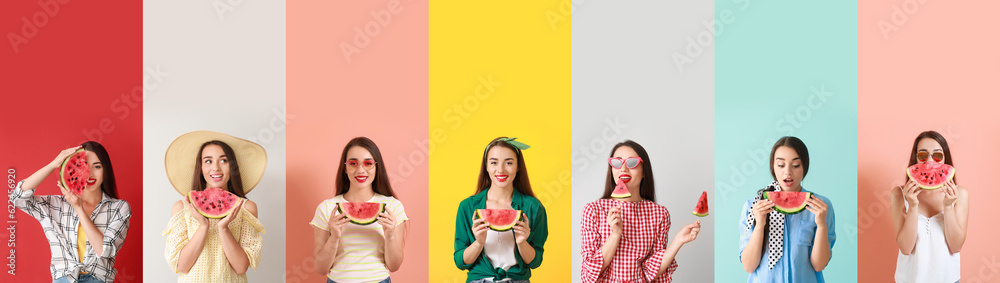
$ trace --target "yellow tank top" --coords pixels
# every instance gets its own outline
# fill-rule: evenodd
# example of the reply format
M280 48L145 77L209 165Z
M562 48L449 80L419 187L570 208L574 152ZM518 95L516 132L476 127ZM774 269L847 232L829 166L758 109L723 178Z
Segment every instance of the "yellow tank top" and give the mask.
M82 226L82 222L80 222L78 228L78 235L77 239L78 247L78 253L79 261L82 263L84 259L85 251L87 242L85 232ZM88 272L81 272L82 274L86 274Z

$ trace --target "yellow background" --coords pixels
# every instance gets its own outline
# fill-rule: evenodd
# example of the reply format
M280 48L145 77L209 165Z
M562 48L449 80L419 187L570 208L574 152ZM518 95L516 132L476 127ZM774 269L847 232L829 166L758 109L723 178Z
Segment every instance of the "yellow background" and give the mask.
M547 210L549 236L546 243L542 265L532 271L532 282L563 282L571 277L571 91L571 34L568 1L536 1L520 2L516 5L501 1L432 1L430 5L429 42L429 128L430 166L429 170L430 212L430 234L429 238L430 282L466 282L466 272L457 268L453 260L455 221L458 203L474 193L483 151L487 143L497 136L515 137L532 147L524 152L526 165L534 191Z

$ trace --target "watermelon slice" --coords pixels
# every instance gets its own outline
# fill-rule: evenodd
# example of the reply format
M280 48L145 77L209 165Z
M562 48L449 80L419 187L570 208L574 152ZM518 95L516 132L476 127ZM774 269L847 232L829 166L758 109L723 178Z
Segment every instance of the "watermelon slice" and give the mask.
M699 217L704 217L709 215L709 210L707 196L707 192L703 191L694 211L691 213Z
M907 168L907 176L912 180L918 184L921 188L931 190L939 188L954 177L955 171L954 167L946 164L931 162L924 162L913 165Z
M520 220L522 216L522 210L504 209L477 209L475 213L475 218L484 218L490 229L492 230L501 232L511 230L519 219Z
M617 184L614 190L611 195L611 197L616 198L627 198L631 197L631 195L624 183L621 179L617 179Z
M89 179L90 170L86 160L86 154L85 150L81 148L71 155L62 163L60 171L60 181L63 187L67 189L76 195L82 195Z
M359 225L368 225L376 222L379 214L385 210L385 203L363 202L339 202L337 208L340 213L346 215L350 220L350 222Z
M796 214L804 210L807 204L806 201L811 197L811 193L807 192L772 191L770 191L765 193L766 199L770 200L774 203L774 207L776 211L789 215Z
M242 199L230 192L217 188L209 188L202 191L197 191L193 190L188 193L188 198L193 207L201 214L206 217L215 219L225 217L231 213Z

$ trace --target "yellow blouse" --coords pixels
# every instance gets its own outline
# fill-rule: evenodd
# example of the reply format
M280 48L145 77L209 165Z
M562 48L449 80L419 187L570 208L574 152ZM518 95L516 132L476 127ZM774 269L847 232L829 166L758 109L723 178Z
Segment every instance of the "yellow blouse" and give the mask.
M208 229L205 245L195 263L188 273L178 273L177 265L181 250L196 232L199 225L198 221L189 214L193 213L187 208L172 216L163 235L167 237L165 256L170 267L179 275L178 282L247 282L246 275L236 274L227 261L219 235L218 229ZM265 233L264 228L257 218L241 206L238 217L231 222L228 226L234 237L247 254L251 268L255 269L259 263L261 255L262 239L261 234ZM209 227L215 227L220 219L209 219Z

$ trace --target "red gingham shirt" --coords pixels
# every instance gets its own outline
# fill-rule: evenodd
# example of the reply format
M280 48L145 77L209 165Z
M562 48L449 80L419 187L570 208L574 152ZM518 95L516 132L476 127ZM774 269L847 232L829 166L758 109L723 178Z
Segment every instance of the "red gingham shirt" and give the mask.
M672 262L663 275L656 277L662 262L667 243L669 230L671 225L669 212L665 207L650 201L630 202L607 199L600 199L585 206L582 218L582 264L581 277L584 282L672 282L672 274L677 268L676 260ZM620 206L623 223L623 236L608 268L602 273L601 268L603 261L602 246L611 234L611 229L606 220L608 211L616 205Z

